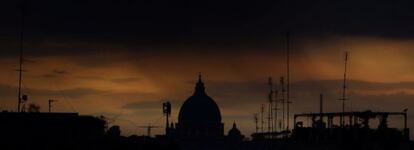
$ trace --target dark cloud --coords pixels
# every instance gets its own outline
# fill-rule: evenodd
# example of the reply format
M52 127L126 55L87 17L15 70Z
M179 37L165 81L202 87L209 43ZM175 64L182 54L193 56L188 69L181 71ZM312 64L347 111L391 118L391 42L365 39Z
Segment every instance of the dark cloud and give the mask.
M51 0L42 0L40 1L25 1L25 40L27 49L37 49L31 53L52 54L57 54L69 52L93 55L103 50L98 45L105 43L115 43L115 45L158 47L179 47L183 45L195 45L195 47L233 47L240 48L262 46L262 47L278 45L282 40L276 40L284 37L284 32L288 29L292 31L293 38L310 37L328 37L332 35L343 35L376 36L398 38L412 38L414 21L410 18L414 16L413 6L414 2L402 0L372 0L364 1L354 0L342 1L320 0L315 1L297 0L278 0L240 1L232 0L223 2L218 0L208 1L192 1L182 0L174 1L160 0L156 1L104 0L64 0L59 2ZM9 44L2 46L2 51L14 52L18 46L20 26L20 11L18 1L1 1L0 10L0 17L3 22L0 26L0 42ZM65 46L52 46L47 51L40 43L45 44L60 43L55 41L62 41L66 42ZM71 42L84 44L67 44Z
M302 39L317 38L329 39L333 36L349 36L378 37L412 39L414 32L413 10L414 2L399 0L370 0L362 2L358 0L341 1L321 0L312 1L300 0L276 0L240 1L232 0L224 2L216 0L199 2L183 0L174 1L162 0L153 1L107 0L64 0L57 2L52 0L26 1L24 43L24 50L26 58L34 59L47 56L75 56L77 62L94 67L99 67L114 63L153 57L161 55L165 58L184 57L202 57L206 53L216 53L220 55L242 55L245 51L260 53L264 53L284 50L285 32L288 28L292 33L292 45L295 45L291 53L301 53L305 50L314 51L303 47ZM20 11L18 1L7 0L0 2L0 16L2 23L0 27L0 57L16 58L19 54Z
M55 69L50 72L43 75L43 77L48 78L53 78L62 77L70 73L64 70L59 69Z

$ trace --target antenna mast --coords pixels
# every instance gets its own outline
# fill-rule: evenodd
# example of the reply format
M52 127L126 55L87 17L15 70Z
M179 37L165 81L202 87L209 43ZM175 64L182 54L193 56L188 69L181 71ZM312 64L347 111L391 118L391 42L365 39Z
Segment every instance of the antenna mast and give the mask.
M258 114L254 114L255 127L255 131L257 134L259 129L258 124Z
M346 96L346 92L347 86L346 87L347 71L347 64L349 52L346 51L345 54L344 71L343 81L342 94L342 98L339 100L342 100L342 114L340 119L342 128L345 124L345 120L343 115L345 111L345 101L347 100Z
M169 134L169 118L171 114L171 104L168 100L167 102L163 103L163 113L166 118L166 125L165 129L166 135Z
M287 85L286 89L287 95L286 99L287 107L287 116L286 129L289 130L289 118L290 114L289 114L290 112L289 107L290 103L293 103L290 100L290 36L289 32L287 32L286 36L286 40L287 44L286 42L287 54L286 52L287 56L287 69L286 67L287 71Z
M323 120L323 95L321 92L320 96L319 107L320 111L319 109L320 115L320 120Z
M261 106L261 131L263 134L264 130L264 107L265 107L263 103Z
M23 69L22 71L23 65L23 50L24 34L24 3L25 2L21 1L21 23L20 40L20 50L19 65L19 69L17 70L19 73L18 93L18 105L17 112L21 112L21 105L22 101L21 90L22 79L22 75Z
M159 128L159 126L155 126L150 125L146 126L137 126L141 128L146 128L147 130L147 137L151 137L151 130L154 128Z
M269 90L268 101L269 105L268 120L268 132L273 132L273 100L272 96L273 94L272 79L273 78L269 77L268 81L269 87L270 92Z
M285 127L285 90L284 77L282 77L284 76L280 77L280 82L282 89L282 100L281 98L282 106L282 127L280 128L284 129Z
M274 112L274 119L275 117L274 122L274 131L277 131L278 123L278 110L279 110L278 106L278 102L277 97L278 99L278 91L279 90L275 89L275 96L274 101L275 99Z

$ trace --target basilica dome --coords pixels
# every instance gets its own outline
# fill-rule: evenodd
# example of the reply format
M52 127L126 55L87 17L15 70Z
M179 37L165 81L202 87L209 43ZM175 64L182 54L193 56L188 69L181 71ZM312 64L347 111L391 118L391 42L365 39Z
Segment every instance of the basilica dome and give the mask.
M201 79L201 77L199 77L199 79L196 85L195 89L194 94L187 99L182 106L180 110L179 115L178 121L181 123L198 124L221 124L221 116L219 108L215 101L205 93L205 90L204 85Z

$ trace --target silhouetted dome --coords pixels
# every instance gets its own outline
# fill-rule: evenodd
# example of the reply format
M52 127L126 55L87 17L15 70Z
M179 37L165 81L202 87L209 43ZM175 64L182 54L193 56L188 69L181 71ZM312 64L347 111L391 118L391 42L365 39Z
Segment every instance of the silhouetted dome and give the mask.
M221 116L219 108L215 101L205 93L205 90L204 85L200 77L196 86L194 94L185 101L180 110L178 119L180 123L215 123L220 124L221 122Z
M238 129L237 128L235 123L233 123L233 125L232 129L229 130L228 135L229 136L240 136L241 134L240 130Z

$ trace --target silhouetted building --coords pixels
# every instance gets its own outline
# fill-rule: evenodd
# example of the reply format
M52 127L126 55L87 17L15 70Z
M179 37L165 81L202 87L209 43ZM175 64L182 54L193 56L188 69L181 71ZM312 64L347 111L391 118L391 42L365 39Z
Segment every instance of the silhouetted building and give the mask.
M114 138L117 138L121 136L121 131L119 126L113 126L109 128L106 133L106 136Z
M235 122L234 122L232 127L229 131L226 138L227 140L227 149L234 150L244 149L243 148L244 144L243 143L244 137L245 139L244 135L242 135L240 131L237 127Z
M3 112L0 115L0 144L2 149L43 149L41 150L50 149L88 149L96 147L104 135L106 122L104 120L90 116L80 116L76 113L25 113Z
M214 100L206 94L204 84L202 80L200 75L198 81L196 84L195 90L193 95L188 98L183 104L180 110L178 118L178 123L175 124L175 128L172 124L167 130L167 137L171 138L178 143L181 149L212 149L216 150L225 149L225 145L226 143L224 133L224 125L222 121L220 110L218 106Z
M233 123L233 127L229 130L227 137L228 141L231 143L241 143L245 137L244 138L244 134L243 136L238 128L237 129L236 123Z
M185 101L181 108L179 113L178 122L176 125L176 133L179 139L183 139L188 138L195 139L193 138L208 139L215 139L224 137L224 132L222 120L220 110L218 106L214 100L206 94L204 84L200 76L195 88L194 94Z

